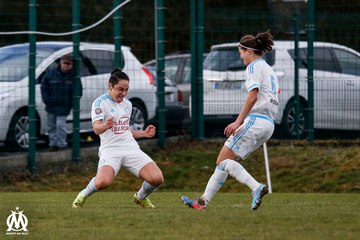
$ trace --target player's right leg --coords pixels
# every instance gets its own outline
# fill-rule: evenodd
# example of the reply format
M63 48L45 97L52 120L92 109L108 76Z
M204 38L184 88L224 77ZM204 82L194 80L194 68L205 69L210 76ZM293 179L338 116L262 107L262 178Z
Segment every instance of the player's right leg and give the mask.
M181 199L185 205L195 209L202 210L206 208L208 204L221 187L223 186L227 178L228 174L228 173L224 171L223 166L223 162L221 162L215 169L214 173L212 175L209 179L204 192L202 196L201 197L197 199L193 199L189 198L186 196L182 196Z
M91 180L85 189L82 190L77 196L73 202L72 207L75 208L81 208L84 204L88 196L92 194L93 192L97 191L97 190L94 183L95 181L95 177L91 179Z
M134 197L134 202L143 208L155 208L155 207L151 202L149 198L140 199L137 195L137 193L135 193L133 197Z
M87 196L82 195L82 192L80 192L75 199L72 204L72 207L75 208L81 208L84 204L87 198Z
M115 174L114 169L110 166L106 165L99 168L96 177L92 178L92 179L87 186L87 187L80 192L75 199L72 205L73 208L82 208L87 198L93 193L97 191L105 188L111 185L113 181Z

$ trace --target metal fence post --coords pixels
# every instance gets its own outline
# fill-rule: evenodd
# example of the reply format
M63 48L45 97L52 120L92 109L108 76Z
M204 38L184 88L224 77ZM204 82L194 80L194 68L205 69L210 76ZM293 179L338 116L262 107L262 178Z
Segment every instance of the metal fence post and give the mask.
M115 66L120 67L122 66L121 51L121 16L120 9L114 13L113 19L114 33L115 57L115 63L114 61ZM114 0L113 2L113 6L115 7L119 5L122 0Z
M298 22L299 14L297 10L294 15L294 45L295 43L294 54L294 81L295 109L295 130L297 139L300 139L299 118L300 108L299 89L299 63L300 59L299 52L299 24L298 26L299 20Z
M308 97L307 120L307 140L312 143L314 139L314 79L313 75L314 65L314 45L313 47L314 37L315 24L314 19L315 19L314 4L314 0L308 0L308 20L306 29L307 31L307 36L308 48L307 55L308 71L307 75L308 79Z
M164 44L165 40L164 39L164 32L165 28L164 23L164 0L155 0L155 12L156 30L155 34L156 42L156 61L157 83L157 88L158 106L157 110L158 120L158 129L159 147L164 148L166 144L166 119L165 96L165 85L164 81L165 77L164 70L164 57L165 53Z
M76 33L72 35L73 47L73 55L75 62L75 67L76 75L73 84L73 132L72 158L77 164L80 160L80 97L79 93L80 83L80 53L79 49L80 41L80 33ZM80 28L80 0L73 0L72 30L75 31Z
M203 48L204 42L203 38L204 30L204 0L191 0L191 97L192 95L191 102L192 109L191 112L191 133L193 139L204 139L204 128L203 105Z
M28 168L32 175L33 173L34 175L36 168L36 127L35 104L35 81L36 47L36 35L30 32L29 37L29 67L28 71L29 77L29 90L28 88L29 93L28 106L29 104L28 110L29 132L29 140L28 157L27 155L28 163ZM36 0L30 0L29 7L29 31L36 31Z

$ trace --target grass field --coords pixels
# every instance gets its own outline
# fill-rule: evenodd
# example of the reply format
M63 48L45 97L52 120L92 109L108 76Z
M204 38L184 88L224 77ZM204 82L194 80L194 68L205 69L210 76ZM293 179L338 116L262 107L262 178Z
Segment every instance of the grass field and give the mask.
M328 193L360 193L360 140L352 142L326 141L318 141L310 144L303 141L268 141L268 150L273 192L291 193L296 192L311 193L315 192ZM142 148L158 164L164 175L166 181L161 187L161 191L184 191L193 192L202 191L214 170L216 157L224 142L222 139L207 141L181 141L170 142L165 149L149 147ZM77 165L71 161L60 163L53 163L49 160L49 164L37 165L38 170L35 176L29 176L25 169L17 168L4 171L0 170L0 192L57 192L74 192L79 191L86 186L90 179L95 175L99 157L95 155L92 159L88 159ZM258 181L266 182L263 148L261 147L249 156L246 160L240 162ZM122 169L109 190L114 191L134 191L138 189L141 183L126 171ZM229 177L221 191L226 192L247 192L248 188Z
M229 239L280 239L318 240L327 239L360 239L360 141L349 142L329 141L317 142L309 144L302 141L269 141L268 146L273 193L265 196L262 206L256 211L250 210L251 195L248 188L229 177L224 185L205 211L196 211L181 204L180 195L185 194L191 197L199 197L214 169L216 156L224 141L178 141L169 143L166 149L150 148L143 148L157 163L163 172L166 181L151 198L157 209L141 209L131 201L133 194L140 186L142 182L122 169L111 187L90 197L83 209L72 209L71 204L77 194L95 174L98 160L97 156L77 164L72 162L39 164L37 175L31 176L23 169L13 169L3 170L0 175L0 239L27 239L46 240L101 239L108 240L149 239L153 240L172 239L220 240ZM28 218L28 236L12 236L6 235L8 217L18 206ZM241 163L257 180L266 183L263 151L261 147Z
M200 211L191 209L181 203L180 197L183 193L193 197L200 193L164 192L158 191L150 197L157 209L142 209L132 202L133 192L100 192L91 196L82 209L72 209L71 204L77 193L70 192L8 193L0 193L0 233L1 239L62 239L123 239L154 239L158 240L167 239L222 239L302 239L359 239L360 231L360 194L319 194L273 193L265 196L262 206L256 211L250 210L251 193L218 193L205 211ZM28 219L28 236L12 236L6 235L6 219L17 206L21 209Z

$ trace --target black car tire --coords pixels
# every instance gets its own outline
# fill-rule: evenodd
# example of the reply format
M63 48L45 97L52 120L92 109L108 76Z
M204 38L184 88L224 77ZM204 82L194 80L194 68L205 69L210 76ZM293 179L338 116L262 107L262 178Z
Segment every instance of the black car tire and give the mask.
M282 121L281 126L282 131L284 132L286 137L291 138L297 138L297 133L295 127L295 107L296 109L295 101L292 99L286 106L284 112ZM299 128L298 135L300 139L301 139L305 138L306 134L306 115L305 106L306 104L304 100L300 100L300 104L299 109L300 109L299 116Z
M147 119L147 115L145 109L143 105L137 101L133 101L132 104L132 110L130 122L130 126L132 130L135 130L140 131L145 129Z
M29 124L27 111L23 110L15 113L11 120L5 143L6 146L12 148L23 150L27 149L29 145L29 132L28 134Z

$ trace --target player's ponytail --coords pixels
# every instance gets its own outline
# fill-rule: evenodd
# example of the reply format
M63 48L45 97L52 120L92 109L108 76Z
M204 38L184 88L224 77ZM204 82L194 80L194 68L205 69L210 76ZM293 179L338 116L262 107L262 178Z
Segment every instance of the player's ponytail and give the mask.
M272 50L273 42L273 37L270 32L270 30L268 30L268 31L260 33L259 32L256 36L248 35L243 36L240 41L239 47L246 49L250 49L254 51L254 53L260 55L264 53L265 52L270 51Z
M273 37L270 32L270 30L267 31L263 33L258 33L256 37L255 36L255 41L259 44L259 48L264 52L273 50L272 49L273 43Z

